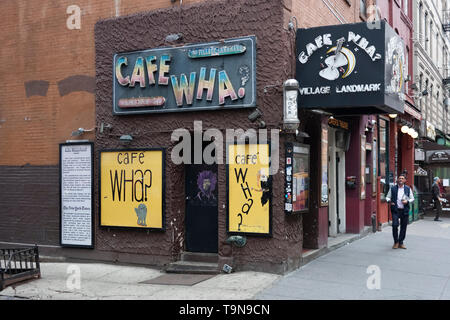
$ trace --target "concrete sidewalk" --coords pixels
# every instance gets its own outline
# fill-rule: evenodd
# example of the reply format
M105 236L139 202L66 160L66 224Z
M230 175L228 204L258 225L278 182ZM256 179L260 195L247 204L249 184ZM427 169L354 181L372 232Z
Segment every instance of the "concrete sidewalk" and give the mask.
M441 222L435 222L431 216L408 225L405 243L407 249L392 249L392 229L389 225L379 232L368 236L320 257L274 282L270 288L264 289L256 295L256 299L354 299L358 300L381 299L413 299L439 299L446 300L450 299L450 218L443 217Z
M9 287L0 292L0 300L19 299L59 299L86 300L90 299L139 300L235 300L258 299L276 300L311 299L450 299L450 218L443 218L443 222L434 222L430 216L409 225L405 242L408 249L392 250L392 227L386 226L382 232L370 233L363 238L349 242L350 236L344 237L345 245L318 257L290 274L283 276L252 271L213 275L194 283L182 285L180 281L168 281L164 284L158 284L157 279L167 274L159 270L147 267L117 265L119 264L50 262L41 263L42 278ZM379 270L379 289L369 289L366 283L376 287L373 270ZM186 275L183 279L189 282L191 275Z
M227 274L212 275L210 278L192 285L158 284L141 283L167 274L162 271L145 267L136 267L97 263L41 263L41 278L6 288L0 292L0 300L23 299L47 300L51 299L66 300L88 300L92 299L105 300L111 299L118 300L223 300L235 300L252 299L256 293L268 286L281 276L266 273L250 272L239 272ZM80 274L79 283L75 276Z

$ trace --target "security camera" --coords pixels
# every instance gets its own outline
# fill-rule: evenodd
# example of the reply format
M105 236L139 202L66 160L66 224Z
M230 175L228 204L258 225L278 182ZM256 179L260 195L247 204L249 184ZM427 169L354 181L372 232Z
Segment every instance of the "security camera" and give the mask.
M258 118L262 116L262 114L260 110L259 109L255 109L248 117L248 118L251 122L255 122Z

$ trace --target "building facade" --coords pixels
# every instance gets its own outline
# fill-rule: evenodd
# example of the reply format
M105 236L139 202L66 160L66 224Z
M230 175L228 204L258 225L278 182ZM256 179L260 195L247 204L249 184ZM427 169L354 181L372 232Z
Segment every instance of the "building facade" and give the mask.
M416 146L419 152L416 162L416 172L421 173L416 176L416 183L425 207L429 204L432 181L434 176L440 176L447 185L449 177L448 172L448 163L443 159L439 159L431 155L442 151L444 155L450 144L448 139L449 125L448 101L449 95L448 79L450 45L448 37L450 1L413 1L414 23L414 78L416 101L422 115L419 140Z
M0 198L1 204L0 241L5 244L37 244L48 254L76 258L164 265L178 260L185 251L215 254L220 264L229 264L236 268L284 273L300 266L305 250L325 248L332 237L345 233L362 233L376 217L383 223L381 212L388 212L382 200L383 186L388 185L392 168L412 170L413 140L400 135L398 120L401 116L415 125L414 102L406 91L409 109L394 121L382 110L364 105L365 100L357 96L353 110L342 113L319 104L316 109L299 107L300 122L297 132L285 129L283 116L286 80L305 77L298 69L301 34L313 28L324 27L324 33L355 23L364 23L379 13L369 1L245 0L165 1L96 1L84 0L75 5L69 2L31 1L8 2L5 9L10 18L1 35L4 44L0 57L4 65L15 65L16 75L1 92L0 127ZM72 167L61 154L63 149L77 160L78 145L92 145L92 177L85 190L91 189L91 220L78 223L76 210L71 213L64 191L79 192L67 185ZM398 1L390 1L391 8L382 5L377 3L388 24L396 28L411 55L411 24L396 7ZM369 63L382 59L366 43L348 40L357 56ZM227 144L219 138L226 137L228 129L259 133L265 129L270 141L239 133ZM77 231L80 225L91 227L92 243L86 246L74 244L80 235ZM253 154L247 149L240 150L236 139L243 136L243 146L258 145L271 154ZM211 151L207 133L215 137L215 163L206 162L202 156ZM269 166L251 166L260 157L278 167L268 175ZM349 76L353 69L351 58L338 73L340 78ZM193 141L192 150L180 147L185 140ZM381 81L360 90L379 90ZM308 89L300 88L299 101L305 100ZM401 151L392 164L397 142ZM323 53L324 57L336 50L332 45ZM189 161L174 162L174 154ZM237 151L236 158L229 158L229 151ZM318 73L328 68L318 64ZM75 229L66 234L66 224Z

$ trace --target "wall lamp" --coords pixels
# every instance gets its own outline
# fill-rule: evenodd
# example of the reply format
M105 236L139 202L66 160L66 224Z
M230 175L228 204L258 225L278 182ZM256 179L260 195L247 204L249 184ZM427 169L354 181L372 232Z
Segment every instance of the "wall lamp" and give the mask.
M410 135L413 139L416 139L418 137L418 133L414 128L407 126L409 125L404 125L401 127L401 131L402 133Z
M119 139L122 144L128 144L132 142L133 138L131 135L121 135Z
M85 133L86 132L90 132L94 131L95 128L90 129L78 128L77 130L72 132L71 135L72 136L79 136Z
M299 91L299 82L295 79L289 79L284 82L283 87L283 129L287 131L291 131L295 132L298 128L300 122L298 118L298 109L297 100Z
M181 40L183 38L183 34L182 33L178 33L176 34L171 34L167 35L165 39L167 43L168 42L175 42Z
M263 115L261 111L257 108L248 116L248 119L252 122L258 121L259 128L261 128L261 129L266 127L266 125L264 121L260 119L259 118Z

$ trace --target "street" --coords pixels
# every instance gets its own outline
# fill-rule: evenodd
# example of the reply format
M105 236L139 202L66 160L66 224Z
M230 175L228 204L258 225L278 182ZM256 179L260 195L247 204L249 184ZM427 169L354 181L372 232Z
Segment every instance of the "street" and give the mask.
M199 278L191 284L186 281L177 283L176 276L171 280L154 281L167 274L156 269L138 266L129 266L95 263L57 263L45 262L41 264L42 278L10 287L0 292L0 300L28 299L45 300L137 299L162 300L244 300L261 299L265 300L324 299L346 299L363 300L380 299L395 300L450 299L450 218L444 217L442 222L434 222L432 216L428 216L409 225L405 242L407 249L392 249L392 228L388 225L381 231L357 240L327 254L319 257L295 271L283 276L260 272L244 271ZM195 280L195 276L185 275L185 280Z
M260 299L354 299L359 300L380 299L395 300L450 299L450 218L442 218L443 222L435 222L430 215L409 225L408 225L405 242L407 249L392 249L392 228L388 225L381 231L368 236L338 249L311 262L277 281L269 288L261 291L255 298Z

